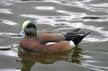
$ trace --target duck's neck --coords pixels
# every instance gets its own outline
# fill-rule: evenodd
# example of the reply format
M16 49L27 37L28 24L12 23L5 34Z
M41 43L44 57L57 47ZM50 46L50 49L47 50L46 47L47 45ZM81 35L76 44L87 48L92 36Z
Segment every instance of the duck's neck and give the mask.
M37 39L37 36L25 36L25 38L32 39Z

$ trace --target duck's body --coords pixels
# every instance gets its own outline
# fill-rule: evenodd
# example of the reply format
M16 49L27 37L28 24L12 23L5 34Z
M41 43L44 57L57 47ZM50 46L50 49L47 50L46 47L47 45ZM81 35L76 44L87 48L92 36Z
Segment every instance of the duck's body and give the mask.
M44 53L45 52L49 53L56 52L62 52L70 49L70 46L69 41L64 41L62 37L58 38L59 37L56 38L55 36L46 34L40 34L42 35L38 36L38 38L32 38L24 37L20 42L20 47L21 47L26 50L30 52Z
M72 40L74 44L77 45L78 45L83 38L87 35L89 34L87 33L83 35L79 35L78 33L73 34L67 33L65 35L61 35L61 36L56 34L56 35L51 33L47 33L39 34L37 33L37 29L35 25L36 24L31 23L33 22L28 21L24 22L23 27L23 28L25 35L23 39L21 39L20 43L20 47L27 51L32 52L42 53L44 52L51 53L58 52L62 52L72 49L70 48L74 46L70 46L70 40L72 43ZM54 42L53 44L49 44L50 42Z

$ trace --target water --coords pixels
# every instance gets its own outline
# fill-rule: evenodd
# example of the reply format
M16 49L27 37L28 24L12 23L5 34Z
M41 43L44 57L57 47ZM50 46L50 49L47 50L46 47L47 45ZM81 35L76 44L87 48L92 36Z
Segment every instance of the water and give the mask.
M108 1L106 0L30 0L32 1L28 0L23 1L19 0L0 0L0 48L7 48L7 50L0 50L0 71L29 71L31 68L31 71L82 71L108 71L108 61L107 63L108 57L108 48L107 50L108 44L108 27L107 29L108 23L107 25L108 19ZM60 32L65 32L70 31L75 28L81 28L87 31L92 31L92 33L88 36L80 43L79 48L73 49L73 52L63 53L59 55L57 54L47 55L49 54L43 55L38 55L27 53L22 53L18 52L17 48L13 48L10 50L8 50L12 47L17 47L20 38L12 35L18 34L21 30L21 26L23 21L25 21L26 20L30 20L37 24L38 30L39 31L47 31Z

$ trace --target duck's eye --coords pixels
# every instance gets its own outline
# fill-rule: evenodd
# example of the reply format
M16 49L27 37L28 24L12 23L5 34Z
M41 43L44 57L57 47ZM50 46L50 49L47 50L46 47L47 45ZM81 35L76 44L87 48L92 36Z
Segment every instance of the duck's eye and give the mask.
M32 23L30 23L25 27L28 28L32 28L36 29L36 25Z
M24 33L25 31L25 35L32 35L30 36L36 35L36 29L34 28L25 28Z

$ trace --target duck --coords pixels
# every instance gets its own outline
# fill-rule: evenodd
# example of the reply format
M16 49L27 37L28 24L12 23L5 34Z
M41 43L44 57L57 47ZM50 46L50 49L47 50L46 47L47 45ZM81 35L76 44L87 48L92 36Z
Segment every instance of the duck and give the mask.
M29 52L44 53L54 53L63 52L71 50L71 48L77 46L83 39L85 37L89 34L91 33L89 32L85 32L87 33L82 32L78 32L82 29L79 28L75 29L74 30L70 32L66 32L65 34L59 35L54 33L42 32L42 33L40 32L39 34L36 24L31 21L27 20L28 21L24 21L22 25L22 29L21 33L23 37L23 39L22 37L19 43L20 48L24 50L25 51Z

